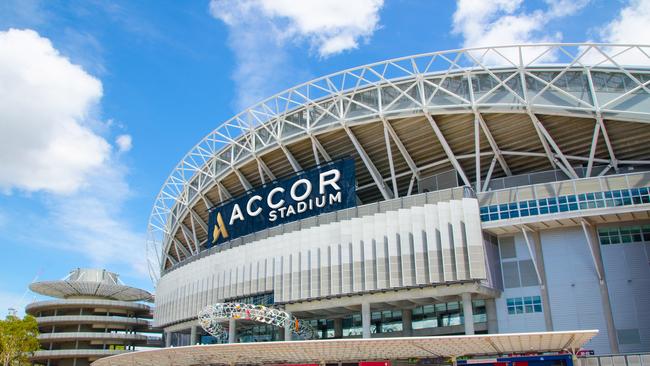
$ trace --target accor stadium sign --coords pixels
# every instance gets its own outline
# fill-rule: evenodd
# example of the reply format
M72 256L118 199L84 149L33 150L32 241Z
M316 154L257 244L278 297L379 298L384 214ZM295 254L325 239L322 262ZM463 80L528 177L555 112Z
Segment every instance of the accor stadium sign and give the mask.
M210 210L208 228L208 247L215 245L258 231L275 226L320 214L352 207L356 205L355 186L356 182L354 160L350 158L319 165L311 169L297 173L287 178L274 181L218 206Z

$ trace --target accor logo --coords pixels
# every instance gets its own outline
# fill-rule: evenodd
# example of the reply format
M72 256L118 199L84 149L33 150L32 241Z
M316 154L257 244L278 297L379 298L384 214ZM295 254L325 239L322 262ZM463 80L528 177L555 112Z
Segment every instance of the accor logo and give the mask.
M229 236L228 231L222 217L221 213L219 212L216 216L216 222L214 226L213 233L213 238L212 243L214 243L218 241L220 237L222 237L226 240Z

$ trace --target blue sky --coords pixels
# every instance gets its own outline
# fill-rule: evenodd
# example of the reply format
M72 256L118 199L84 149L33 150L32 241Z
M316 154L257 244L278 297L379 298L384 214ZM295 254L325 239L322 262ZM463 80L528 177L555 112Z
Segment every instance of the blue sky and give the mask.
M22 307L36 295L24 292L36 275L40 280L61 278L78 266L99 266L121 273L125 283L153 289L145 270L144 245L149 212L160 187L176 162L203 136L247 105L308 79L354 66L399 56L460 47L550 41L577 42L586 41L650 43L646 25L650 19L650 0L493 0L384 0L241 0L71 2L27 0L0 0L0 243L3 255L0 267L0 316L11 306Z

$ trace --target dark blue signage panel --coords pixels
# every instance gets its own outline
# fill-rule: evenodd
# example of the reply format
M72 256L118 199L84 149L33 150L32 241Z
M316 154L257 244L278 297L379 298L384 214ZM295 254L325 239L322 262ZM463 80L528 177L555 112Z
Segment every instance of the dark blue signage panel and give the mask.
M328 212L354 207L356 203L355 188L356 181L354 160L350 158L319 165L314 168L297 173L290 177L274 181L231 200L210 210L209 214L208 247L215 245L258 231L275 226Z

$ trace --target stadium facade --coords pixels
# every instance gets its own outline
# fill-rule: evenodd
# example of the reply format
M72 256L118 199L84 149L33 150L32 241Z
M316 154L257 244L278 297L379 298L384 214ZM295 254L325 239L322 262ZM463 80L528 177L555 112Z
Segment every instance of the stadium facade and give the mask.
M77 269L70 272L63 280L34 282L29 286L33 292L57 299L37 301L27 305L25 312L36 318L40 334L38 338L42 348L30 357L31 364L51 366L85 366L100 358L124 353L148 347L158 347L162 346L160 337L152 337L150 333L157 333L151 329L152 316L152 307L145 302L152 302L153 296L147 291L124 285L119 279L119 275L102 269Z
M317 338L364 338L599 329L599 333L585 347L600 354L650 351L650 131L650 47L634 45L572 44L540 44L445 51L400 58L346 70L291 88L248 109L219 126L195 146L174 169L159 194L150 217L148 245L152 275L157 282L154 326L164 328L167 347L216 341L197 324L197 313L215 303L257 304L280 309L314 328ZM223 320L230 342L286 340L292 333L248 318Z

